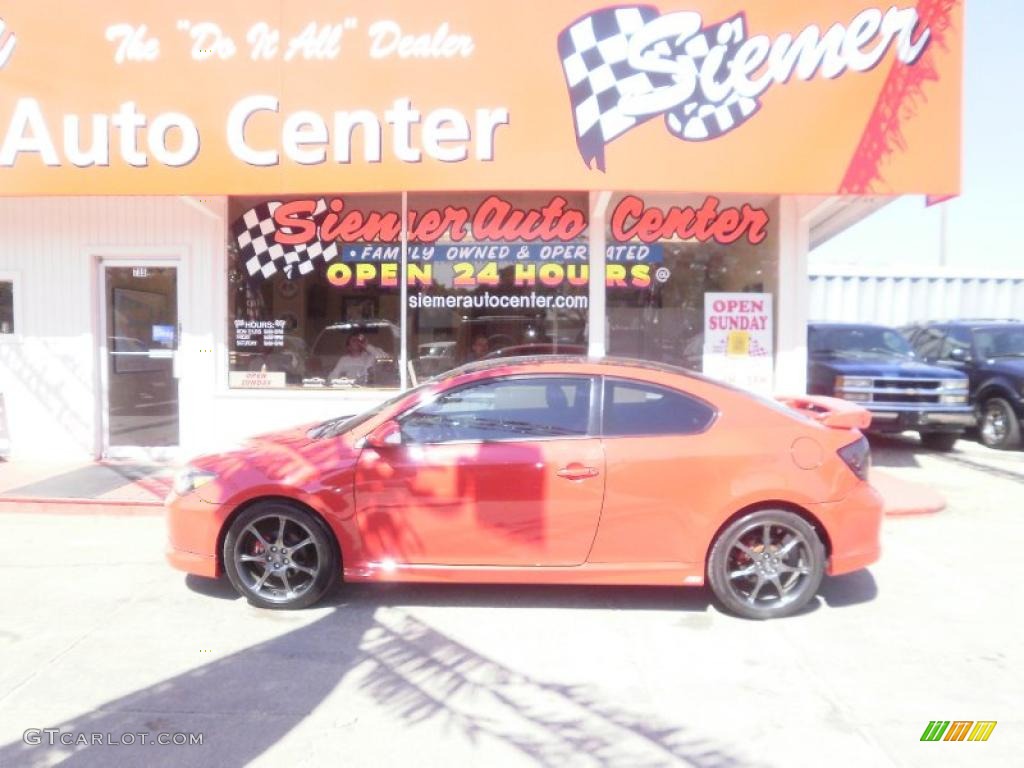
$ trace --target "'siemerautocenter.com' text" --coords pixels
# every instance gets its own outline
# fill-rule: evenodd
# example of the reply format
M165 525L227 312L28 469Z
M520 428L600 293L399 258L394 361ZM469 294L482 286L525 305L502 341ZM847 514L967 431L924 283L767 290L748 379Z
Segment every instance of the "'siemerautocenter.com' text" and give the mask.
M486 292L482 294L437 296L420 294L409 296L409 307L413 309L420 308L437 309L586 309L588 305L588 296L559 295L539 295L535 293L509 295Z
M32 728L23 732L23 743L32 746L89 746L148 745L169 746L202 745L204 734L179 732L169 733L162 732L154 734L146 731L117 733L107 732L87 732L65 731L55 728Z

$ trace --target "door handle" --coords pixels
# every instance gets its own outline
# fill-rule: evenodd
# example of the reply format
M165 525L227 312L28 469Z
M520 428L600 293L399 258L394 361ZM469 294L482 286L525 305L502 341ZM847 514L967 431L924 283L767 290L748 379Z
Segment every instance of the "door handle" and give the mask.
M580 480L597 476L599 472L596 468L583 466L578 464L573 464L556 471L557 476L563 478L571 480Z

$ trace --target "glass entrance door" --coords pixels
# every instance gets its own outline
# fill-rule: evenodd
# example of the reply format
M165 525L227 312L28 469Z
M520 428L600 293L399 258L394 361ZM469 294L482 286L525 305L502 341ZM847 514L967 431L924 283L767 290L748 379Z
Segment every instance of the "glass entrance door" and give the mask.
M108 455L124 448L150 448L173 447L179 445L179 403L175 359L179 336L177 270L174 266L118 265L103 265L106 336L106 408L105 451Z

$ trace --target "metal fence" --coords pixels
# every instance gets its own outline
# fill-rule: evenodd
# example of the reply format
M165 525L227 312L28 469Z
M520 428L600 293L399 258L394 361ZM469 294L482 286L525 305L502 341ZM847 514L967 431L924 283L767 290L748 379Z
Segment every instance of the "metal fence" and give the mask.
M909 271L841 268L817 269L811 267L809 278L809 316L812 321L857 322L875 322L892 326L899 326L915 321L963 318L1024 319L1024 272L979 275L960 270Z

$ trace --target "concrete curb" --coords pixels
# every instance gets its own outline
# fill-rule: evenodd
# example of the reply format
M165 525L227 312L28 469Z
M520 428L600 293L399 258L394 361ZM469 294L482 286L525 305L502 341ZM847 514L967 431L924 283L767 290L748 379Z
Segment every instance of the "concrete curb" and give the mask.
M887 473L872 469L870 482L884 499L884 514L888 517L935 514L945 509L947 503L945 497L926 485L901 479Z
M58 515L148 516L162 516L164 509L163 504L152 502L140 502L115 500L25 497L0 496L0 513L10 513Z

